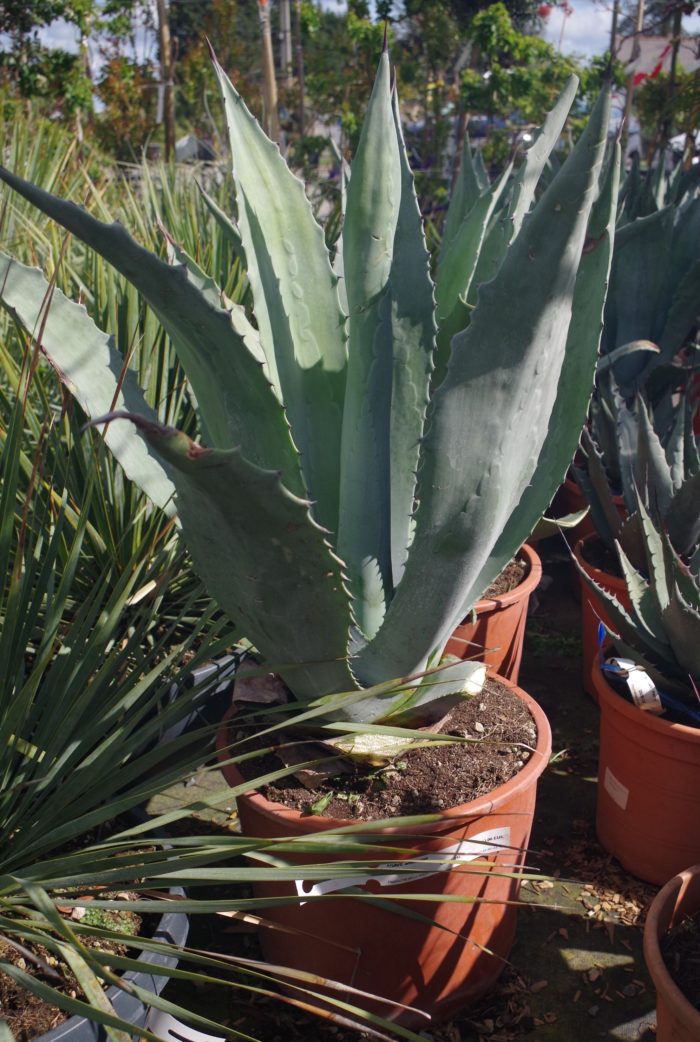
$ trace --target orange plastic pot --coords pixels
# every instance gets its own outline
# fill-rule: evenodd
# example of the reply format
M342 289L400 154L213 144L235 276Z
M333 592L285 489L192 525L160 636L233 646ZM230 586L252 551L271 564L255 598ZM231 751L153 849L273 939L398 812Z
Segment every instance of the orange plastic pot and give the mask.
M700 909L700 865L696 865L671 878L654 898L645 922L644 937L644 957L657 992L657 1019L656 1042L698 1042L700 1038L700 1013L686 998L670 976L660 949L660 941L670 929L687 917L695 915Z
M591 683L593 666L598 664L599 656L598 630L600 621L615 629L601 600L579 575L581 591L581 622L582 684L584 691L597 701L596 687ZM584 546L589 546L600 537L594 534L576 544L573 552L576 560L585 573L607 592L613 595L624 607L629 608L630 602L624 579L606 572L594 566L587 561L583 552Z
M465 619L455 630L446 647L446 652L462 659L475 658L486 663L489 668L500 676L518 683L528 606L530 595L539 584L542 574L541 560L533 548L526 544L519 553L528 565L528 573L522 582L514 589L498 596L478 601L475 607L476 621Z
M522 866L533 820L537 782L548 761L551 749L550 725L541 709L524 691L503 680L530 708L537 730L537 746L518 775L486 796L443 812L439 821L412 826L378 828L368 824L361 829L363 837L375 836L375 850L355 855L371 862L366 873L347 882L334 879L305 883L303 865L320 857L300 856L298 881L256 884L256 896L267 898L303 898L314 891L327 896L263 910L265 918L291 930L262 929L260 939L267 961L299 969L384 997L388 1004L351 996L347 999L398 1023L426 1027L426 1019L398 1004L409 1005L439 1020L478 998L496 982L514 941L517 909L511 904L519 893L518 869ZM358 822L307 815L270 801L255 791L236 797L243 835L262 838L307 836ZM410 918L390 908L392 896L428 893L430 900L399 901L400 908L422 918ZM384 900L383 907L362 897L339 895L348 885ZM235 766L222 764L223 775L233 787L243 781ZM229 742L226 717L216 740L221 753ZM397 882L396 866L403 864L405 876ZM323 855L323 860L345 860L348 856ZM407 863L412 862L411 874L405 873Z
M626 701L610 687L597 664L592 671L592 680L600 705L600 743L596 823L600 841L630 872L644 880L660 886L689 864L700 862L700 729L670 722L639 709Z

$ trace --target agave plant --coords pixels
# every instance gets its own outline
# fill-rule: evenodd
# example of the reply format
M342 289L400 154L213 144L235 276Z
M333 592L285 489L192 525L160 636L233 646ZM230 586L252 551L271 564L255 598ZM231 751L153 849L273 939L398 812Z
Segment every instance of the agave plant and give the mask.
M182 595L181 612L192 617L191 631L180 641L174 624L163 624L157 594L147 592L162 572L162 561L137 556L114 584L98 583L89 593L76 581L82 568L87 514L71 515L64 479L73 449L49 445L61 432L48 424L35 446L24 426L25 401L17 399L1 417L5 439L0 461L0 778L0 974L51 1005L100 1023L112 1042L127 1042L134 1031L118 1001L104 990L117 987L133 1010L137 999L218 1034L218 1023L121 975L145 969L136 954L163 956L170 961L147 965L156 982L171 976L200 985L230 987L276 997L270 968L247 958L222 960L179 948L165 936L131 938L126 955L120 927L92 919L94 910L162 915L169 888L230 884L230 897L180 899L176 908L189 913L220 913L265 925L264 909L234 886L251 880L288 878L285 856L296 846L248 840L233 832L189 835L186 826L170 836L163 827L188 818L194 808L184 803L146 822L132 813L198 768L212 734L202 723L178 735L176 725L192 712L193 699L183 679L231 644L229 625L193 608L191 595ZM306 1009L314 1011L319 980L287 970L286 981ZM348 857L347 874L360 870L352 855L365 849L361 837L345 836L334 845ZM312 877L326 878L332 843L320 846ZM207 788L208 806L231 802L231 789L226 786ZM331 1019L347 1024L353 1008L331 997L337 1008ZM12 1011L0 1010L0 1034L9 1039L5 1019ZM265 864L265 846L274 846L274 865ZM32 451L30 473L23 468L23 452ZM200 685L194 703L206 700L207 690ZM381 1028L382 1018L365 1014L364 1019ZM176 697L172 697L172 676L180 674ZM416 1034L402 1029L398 1035L420 1042ZM155 1034L139 1028L140 1036L159 1042ZM249 1033L229 1028L231 1036L249 1038ZM162 622L154 636L152 621L154 613ZM80 908L92 910L90 915L69 914Z
M693 431L693 411L687 398L676 405L674 423L664 445L655 429L649 409L641 395L629 408L616 394L617 421L615 429L621 484L627 517L623 518L615 502L615 494L605 462L608 457L584 428L582 445L586 455L586 468L574 466L573 473L590 504L591 514L600 537L613 553L617 542L636 569L644 570L646 561L645 543L641 516L637 508L639 497L658 529L665 529L672 546L696 575L700 569L700 513L697 505L700 500L700 463L697 443Z
M601 600L611 624L607 631L618 652L628 657L647 672L656 686L664 706L684 722L700 727L700 583L675 551L666 532L655 525L640 496L637 505L645 555L643 571L638 570L630 561L619 543L616 548L630 601L629 610L601 587L579 567L579 572Z
M640 391L645 393L654 410L657 429L664 438L673 424L673 404L671 392L684 383L695 362L680 355L684 348L695 354L690 337L700 309L700 202L694 194L680 202L669 204L644 217L624 221L624 211L617 230L601 345L605 366L611 365L621 397L628 402Z
M603 167L609 103L601 96L576 148L533 208L535 189L576 92L571 81L510 184L508 201L492 221L502 185L484 187L464 172L450 210L450 235L433 285L386 52L382 59L350 176L342 237L333 265L301 184L259 127L217 63L233 156L238 222L219 214L241 238L254 312L232 302L175 241L169 242L170 265L136 244L122 226L105 223L1 169L1 179L104 256L140 290L173 342L196 399L203 444L158 422L128 370L122 383L119 353L79 307L55 292L47 309L44 277L5 256L0 258L1 300L31 332L41 314L40 343L90 417L111 414L103 435L129 476L161 504L176 490L177 511L194 563L209 591L303 703L346 691L344 717L364 726L451 692L460 693L476 667L468 662L396 692L396 678L415 678L437 666L450 633L531 532L552 498L575 451L590 394L612 246L618 162Z

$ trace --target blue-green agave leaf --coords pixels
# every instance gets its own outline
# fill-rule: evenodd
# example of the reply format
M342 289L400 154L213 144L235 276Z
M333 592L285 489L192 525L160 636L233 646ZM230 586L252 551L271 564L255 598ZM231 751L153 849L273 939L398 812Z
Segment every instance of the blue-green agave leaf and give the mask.
M281 469L285 486L300 496L305 494L297 452L290 435L288 423L257 358L251 355L242 337L235 331L230 312L202 294L185 267L169 265L136 243L119 223L105 224L81 208L48 193L0 167L0 178L39 209L98 252L136 287L153 310L172 341L197 399L203 431L207 442L222 448L237 446L248 460L260 467Z
M266 136L217 62L215 67L224 101L232 155L232 166L238 205L238 219L260 337L274 383L280 390L301 460L301 465L316 520L334 533L338 527L340 441L347 357L344 315L341 311L336 284L322 230L316 222L302 182L291 173L275 144Z
M100 330L88 315L84 306L68 300L58 288L51 287L40 270L28 267L0 253L0 302L17 320L30 336L39 338L42 350L66 387L76 398L89 419L117 409L138 411L155 423L159 417L148 405L132 371L128 369L112 338ZM103 437L128 476L157 505L171 515L175 512L172 500L174 490L169 465L158 459L141 433L133 427L120 424L110 424L102 430Z
M574 453L590 395L611 246L612 202L617 193L615 165L607 181L595 236L586 235L601 168L607 131L608 99L602 96L572 154L537 206L507 254L497 278L481 288L477 307L467 330L456 338L446 377L433 397L422 447L417 494L416 530L404 573L377 637L357 658L356 667L363 682L419 671L430 656L443 647L453 628L527 537L553 496Z
M401 158L394 120L388 53L383 52L349 181L343 237L343 261L349 312L349 357L342 432L340 514L337 547L350 576L357 622L364 635L373 635L382 620L385 597L391 588L390 479L390 425L393 366L389 351L391 312L388 300L391 267L402 193ZM381 578L382 598L378 604L377 574Z
M193 562L209 593L238 625L259 651L262 658L286 679L300 700L357 687L347 663L347 642L352 619L349 597L344 585L341 564L326 541L324 530L311 518L310 503L292 494L283 484L279 472L264 470L250 463L238 449L221 450L205 448L175 429L150 423L140 416L121 414L143 430L151 445L171 466L177 491L176 506Z

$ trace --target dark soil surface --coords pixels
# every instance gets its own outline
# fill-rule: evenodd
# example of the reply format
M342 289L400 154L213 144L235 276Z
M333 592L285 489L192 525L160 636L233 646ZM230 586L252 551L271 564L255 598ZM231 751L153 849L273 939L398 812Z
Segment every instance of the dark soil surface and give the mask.
M700 912L681 921L661 939L661 951L668 970L673 980L691 1004L700 1012Z
M59 1025L70 1015L29 992L7 974L0 971L0 1018L6 1022L17 1042L27 1042ZM0 938L0 959L34 975L38 980L73 998L84 998L81 989L67 964L58 959L42 946L16 947ZM97 910L93 924L133 936L138 935L142 924L142 918L133 912L107 913L103 910ZM86 937L83 941L89 946L121 955L127 954L128 946L115 941ZM74 909L72 918L89 919L89 914L81 916L82 909ZM104 916L109 915L109 922Z
M506 566L497 578L488 588L484 594L482 599L494 598L495 597L511 591L523 582L526 577L529 573L529 568L526 561L516 557Z
M347 774L333 775L311 790L294 779L285 779L263 787L263 794L269 799L308 813L325 795L332 798L323 807L324 817L376 820L394 816L429 813L460 805L491 791L515 775L524 765L536 743L536 729L528 708L506 686L489 678L481 694L466 699L450 713L436 732L468 740L457 743L433 745L406 751L385 769L358 769ZM279 769L280 760L272 754L264 759L246 761L247 775L252 778Z

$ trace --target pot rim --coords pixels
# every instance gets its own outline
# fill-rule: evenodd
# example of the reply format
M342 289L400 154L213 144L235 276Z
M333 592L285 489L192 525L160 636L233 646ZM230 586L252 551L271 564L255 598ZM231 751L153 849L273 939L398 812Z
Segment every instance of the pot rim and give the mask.
M686 997L671 976L661 953L660 942L661 938L668 930L675 913L683 901L690 883L700 875L700 865L696 865L672 877L661 889L654 898L648 912L644 927L643 946L645 960L657 992L663 993L663 997L671 1012L688 1027L694 1027L700 1039L700 1013ZM692 914L700 909L700 892L692 904L698 906L688 911Z
M672 736L696 744L700 744L700 729L686 724L671 722L639 709L617 694L607 681L597 659L592 665L592 683L599 696L601 711L604 705L608 709L621 715L634 724L668 737Z
M607 585L616 591L622 591L626 592L627 587L624 578L615 575L593 565L585 559L582 551L584 544L591 544L596 540L602 542L601 538L597 533L593 533L578 540L573 549L573 553L579 565L594 581L598 581L595 577L600 576L604 577Z
M528 572L522 581L511 590L493 597L481 599L473 606L477 616L496 611L528 597L536 589L542 577L542 561L533 547L526 542L515 556L521 555L525 558L529 566ZM464 625L467 615L458 626Z
M562 484L568 491L575 490L585 501L585 498L575 478L568 472ZM617 494L613 494L613 501L616 506L624 506L625 504L624 496L621 492Z
M548 764L551 751L551 729L545 713L536 701L518 685L489 670L488 676L493 677L510 689L526 704L533 718L537 731L537 741L529 759L520 772L487 795L440 812L440 820L411 826L375 827L375 822L352 819L338 819L320 816L304 815L300 811L269 800L254 789L239 794L256 807L257 812L270 819L282 818L297 823L303 821L306 833L314 833L351 826L380 835L405 835L429 837L434 834L436 838L449 827L495 813L501 804L518 792L529 787L543 772ZM216 749L220 760L226 758L225 752L228 723L234 711L232 705L224 716L216 736ZM245 781L235 764L229 764L220 768L227 782L234 787Z

